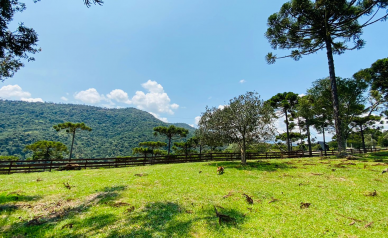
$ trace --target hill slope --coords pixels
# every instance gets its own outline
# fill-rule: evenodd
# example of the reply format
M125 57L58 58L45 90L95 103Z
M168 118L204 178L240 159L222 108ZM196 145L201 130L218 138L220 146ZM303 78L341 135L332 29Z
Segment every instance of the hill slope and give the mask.
M56 132L51 126L67 121L74 122L83 122L87 125L92 128L92 132L81 132L76 135L74 156L80 158L91 158L106 157L127 156L131 154L131 149L137 146L139 142L147 141L156 139L152 134L154 126L165 126L170 125L157 119L149 113L134 108L116 109L110 109L98 107L82 105L65 104L43 103L33 103L17 101L0 100L0 155L16 155L22 158L28 156L23 150L25 146L39 140L47 140L60 141L70 146L70 136L63 132ZM185 128L195 129L186 124ZM163 142L164 138L157 138ZM181 122L178 126L182 126Z

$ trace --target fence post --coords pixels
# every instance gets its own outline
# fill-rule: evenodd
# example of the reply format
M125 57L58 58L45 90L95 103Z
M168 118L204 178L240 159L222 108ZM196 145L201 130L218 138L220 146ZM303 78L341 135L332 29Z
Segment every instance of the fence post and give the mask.
M14 161L10 161L9 169L8 174L11 174L11 170L13 162Z
M88 160L86 158L85 163L84 169L86 170L87 168L87 164Z
M51 172L52 168L53 159L52 161L51 159L50 165L49 172Z

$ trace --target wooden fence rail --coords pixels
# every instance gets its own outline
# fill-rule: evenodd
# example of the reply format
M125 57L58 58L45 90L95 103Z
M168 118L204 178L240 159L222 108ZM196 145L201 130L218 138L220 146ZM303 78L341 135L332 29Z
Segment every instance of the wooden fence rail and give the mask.
M70 162L66 160L47 160L33 161L29 160L7 161L0 161L0 174L24 173L50 171L60 169L67 165L68 166L74 166L78 169L105 168L114 168L132 166L139 166L159 164L181 163L194 162L217 161L233 161L241 159L241 153L208 153L206 154L172 155L168 156L142 157L114 158L77 159L74 159ZM300 151L280 152L254 153L247 153L246 156L247 160L262 159L296 158L305 157L315 157L324 156L324 151L314 151L311 156L307 151ZM346 152L353 154L358 153L364 153L364 151L352 149ZM335 155L336 151L327 151L326 155ZM380 149L368 149L368 152L373 152L380 151Z

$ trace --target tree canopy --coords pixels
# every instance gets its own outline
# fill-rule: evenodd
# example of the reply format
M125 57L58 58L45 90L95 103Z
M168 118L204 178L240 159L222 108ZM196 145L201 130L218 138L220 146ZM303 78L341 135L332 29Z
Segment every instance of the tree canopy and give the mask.
M293 113L296 106L298 102L298 94L296 94L292 92L285 92L283 93L279 93L274 96L268 100L268 102L273 108L278 110L278 112L281 112L276 116L285 116L286 130L287 139L286 139L288 150L289 152L291 149L289 131L289 113Z
M25 147L26 150L30 150L33 152L32 159L35 160L42 160L59 159L63 159L63 155L69 153L67 148L64 144L60 142L48 141L38 141L34 143Z
M341 153L345 148L345 141L343 137L341 122L333 54L342 54L348 50L361 49L366 43L361 38L363 28L380 20L387 20L388 13L381 15L375 14L381 9L387 8L388 4L388 0L318 0L314 1L308 0L292 0L283 4L279 12L272 14L268 19L268 27L266 35L273 49L292 49L291 54L279 57L269 52L266 57L267 62L271 64L275 63L276 59L289 57L299 61L303 56L315 53L321 50L326 50L329 68L331 96L333 108L333 116L338 144L338 149Z
M261 100L257 93L251 92L246 93L230 100L228 105L223 108L206 108L206 111L202 115L198 125L200 130L205 134L209 141L212 137L216 142L220 141L226 144L236 143L239 145L241 153L241 161L244 165L246 162L246 149L249 144L253 142L262 142L273 138L275 129L273 124L275 116L270 105Z
M168 127L162 126L156 127L152 130L154 130L154 136L158 136L159 135L167 137L168 141L168 156L170 153L171 149L171 145L172 139L176 138L177 137L185 137L187 136L189 132L187 129L179 127L173 126L175 125L171 125Z
M77 130L82 130L91 131L93 130L89 127L84 124L86 123L78 123L64 122L66 123L61 123L57 125L54 125L53 128L57 131L65 130L68 133L72 135L72 141L71 148L69 156L69 161L71 160L73 149L74 142L75 136Z

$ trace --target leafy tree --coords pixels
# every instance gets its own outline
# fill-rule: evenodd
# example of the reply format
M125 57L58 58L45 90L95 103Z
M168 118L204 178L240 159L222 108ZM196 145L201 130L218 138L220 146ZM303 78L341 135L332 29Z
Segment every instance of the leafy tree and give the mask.
M84 124L86 123L78 123L64 122L66 123L61 123L57 125L54 125L53 127L56 131L65 130L66 130L66 132L72 135L72 140L70 153L69 157L69 161L71 161L75 136L77 130L84 130L89 131L93 130L89 127Z
M63 154L67 154L69 153L67 148L64 144L60 142L48 141L38 141L34 143L26 146L25 149L33 152L32 159L35 160L42 160L59 159L63 159Z
M378 105L386 104L386 109L388 109L388 58L383 58L385 59L380 59L373 63L370 68L364 69L357 72L353 77L360 80L364 80L368 82L371 86L371 97L375 102L370 104L372 104L370 111L377 110Z
M230 100L228 105L223 108L206 108L206 112L203 113L198 125L208 139L214 138L215 141L220 141L226 144L236 143L239 145L241 153L241 161L244 165L246 162L246 150L248 145L254 142L262 142L270 139L273 137L275 129L273 123L275 116L270 105L261 100L257 94L253 92L248 92L245 94L234 98Z
M326 48L329 69L331 98L333 107L333 115L337 137L338 149L341 152L345 150L345 140L343 137L340 115L340 102L338 98L337 86L333 55L336 54L341 54L348 50L360 49L366 44L361 38L363 28L378 21L387 19L388 13L377 19L378 15L372 13L376 13L381 9L387 8L388 4L388 0L318 0L314 1L308 0L291 0L283 5L278 13L272 14L268 19L268 27L266 35L273 49L293 49L288 56L278 57L272 53L268 53L266 57L268 63L275 63L276 59L288 57L298 60L303 56L315 53ZM362 23L358 22L361 18L365 21ZM347 45L351 42L352 46Z
M139 143L139 146L146 147L149 149L151 149L146 153L151 153L153 157L154 156L157 155L164 154L164 150L160 150L159 148L167 146L167 144L163 142L155 141L157 142L151 141L147 141L149 142L143 142Z
M170 154L171 148L171 141L176 137L186 137L189 132L187 129L179 127L175 127L174 125L170 125L169 127L162 126L156 127L152 130L154 130L154 136L163 135L161 136L166 136L168 140L168 155Z
M347 140L346 139L351 130L349 126L352 120L352 118L361 114L365 111L365 106L364 104L366 100L364 95L368 88L367 84L361 80L337 78L336 82L337 82L339 101L339 107L340 111L339 118L341 119L342 127L341 131L343 140ZM326 127L332 125L332 115L334 115L333 108L333 101L326 99L330 98L331 92L330 86L331 82L330 78L325 78L314 81L312 88L308 89L307 94L313 101L314 111L316 115L314 122L314 127L319 131L324 131ZM338 134L336 134L337 143L338 141Z
M285 120L287 137L286 143L287 142L288 151L292 150L291 149L289 133L290 126L289 125L289 117L290 117L289 113L293 113L296 105L297 105L298 101L298 95L292 92L286 92L282 93L279 93L268 100L269 104L275 109L276 109L280 112L278 115L279 117L284 116L285 116Z
M16 156L0 156L0 161L15 161L20 159Z
M20 23L18 27L14 30L10 30L9 27L15 13L22 12L26 9L26 5L18 0L2 0L0 3L0 81L2 81L13 76L20 68L24 66L22 60L32 61L36 60L31 56L40 51L40 49L36 48L38 40L38 36L34 29L26 27L24 23ZM101 5L104 2L101 0L84 0L84 3L89 7L92 3ZM41 1L39 0L34 0L34 2Z
M152 156L153 154L153 150L149 148L140 147L136 147L132 149L132 153L135 154L140 154L145 156L146 158L148 153L149 154Z
M177 154L183 154L187 156L190 153L194 152L193 150L196 146L197 148L197 143L198 143L196 139L195 138L191 138L184 142L174 142L174 146L172 148L175 152Z
M366 129L367 129L375 125L376 122L380 121L381 117L372 115L367 115L369 116L361 117L354 117L352 120L351 124L353 127L355 129L359 131L361 135L362 143L362 147L365 153L366 153L365 140L365 136L364 134Z
M303 119L302 120L299 124L299 127L303 129L302 130L306 131L306 135L308 140L309 155L312 156L312 151L311 138L310 127L313 123L315 116L314 108L312 99L308 96L304 96L299 98L297 108L297 116Z
M388 131L386 131L382 133L378 138L378 144L383 147L387 147L388 145Z
M303 134L295 132L292 132L288 134L286 133L282 133L276 136L276 141L280 140L282 141L297 142L299 140L304 140L307 136Z

